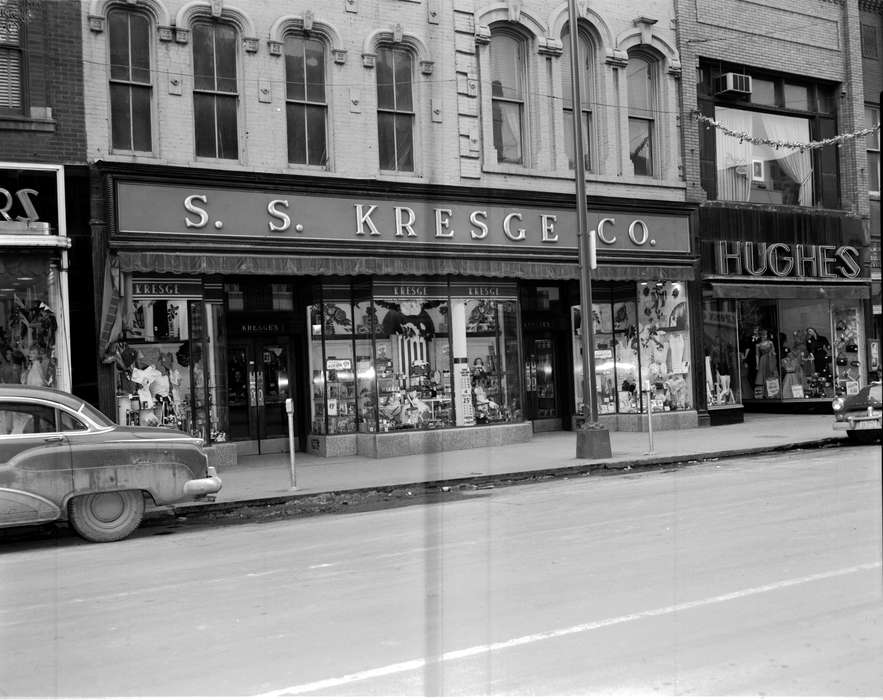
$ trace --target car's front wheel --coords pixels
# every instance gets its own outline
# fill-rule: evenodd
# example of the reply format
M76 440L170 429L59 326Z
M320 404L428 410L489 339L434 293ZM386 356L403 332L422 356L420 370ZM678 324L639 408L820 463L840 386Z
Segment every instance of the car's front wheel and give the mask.
M136 490L126 490L82 495L72 499L69 508L69 516L72 527L84 539L95 542L108 542L123 539L133 532L141 522L145 510L143 493Z

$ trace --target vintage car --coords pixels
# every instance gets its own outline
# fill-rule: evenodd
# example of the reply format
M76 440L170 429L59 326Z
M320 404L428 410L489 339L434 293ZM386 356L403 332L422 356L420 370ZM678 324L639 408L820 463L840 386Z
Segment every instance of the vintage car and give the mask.
M875 381L862 388L856 395L835 398L832 403L834 414L834 421L833 426L835 430L845 430L850 440L862 443L868 443L881 439L881 420L883 420L883 402L880 397L883 392L883 386L880 381Z
M92 406L73 395L58 390L14 384L0 385L0 528L66 520L80 536L91 541L104 542L122 539L138 528L145 511L146 499L159 506L202 498L218 492L222 486L214 467L209 466L202 440L172 429L118 425Z

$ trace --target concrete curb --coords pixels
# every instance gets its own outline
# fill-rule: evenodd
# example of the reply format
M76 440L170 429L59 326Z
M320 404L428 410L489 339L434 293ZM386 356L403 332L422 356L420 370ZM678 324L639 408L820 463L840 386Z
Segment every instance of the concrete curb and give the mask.
M822 439L768 446L664 456L649 455L636 459L594 462L556 467L543 467L533 470L471 476L440 480L369 486L365 487L263 497L223 502L192 502L155 509L146 514L144 523L163 524L185 520L219 520L232 515L243 521L259 515L258 519L277 515L291 516L334 512L351 505L377 505L387 501L390 507L397 505L392 499L414 501L434 494L456 492L465 489L493 488L497 485L504 486L533 481L619 473L624 471L645 472L673 466L745 456L809 449L817 449L848 444L847 439L840 437L828 437Z

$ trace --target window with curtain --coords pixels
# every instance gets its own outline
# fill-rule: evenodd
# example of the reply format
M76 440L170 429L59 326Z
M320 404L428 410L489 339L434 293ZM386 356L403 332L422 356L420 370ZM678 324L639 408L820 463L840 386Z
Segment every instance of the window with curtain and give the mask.
M630 55L626 71L628 92L629 155L636 175L653 176L655 116L656 106L655 83L655 63L642 55Z
M327 161L327 141L326 58L325 44L321 41L300 36L289 36L285 38L286 102L288 163L323 166Z
M410 51L401 48L379 47L376 60L377 84L379 166L383 170L412 172L414 168L414 154L413 150L415 119L413 91L413 57Z
M237 120L238 98L237 73L237 37L235 29L228 25L214 22L194 24L193 29L194 85L194 109L196 156L226 159L238 159L238 131Z
M880 190L880 134L879 130L866 137L868 183L869 191L875 193L879 194ZM880 106L866 105L865 110L865 128L872 128L880 124Z
M525 94L525 48L523 39L506 32L492 31L490 46L491 86L493 137L498 163L524 164L523 144L524 138Z
M728 135L717 129L716 136L718 198L723 200L811 206L813 202L813 162L809 151L751 142ZM764 139L776 143L804 143L810 140L810 121L804 118L718 107L715 111L715 119L734 132L752 134L757 139Z
M595 95L594 82L594 47L581 32L578 37L578 64L580 68L578 77L580 89L581 106L578 112L582 123L583 154L586 171L591 171L591 148L593 141L591 134L592 126L592 114L591 105ZM572 76L570 34L568 30L562 37L564 52L561 59L562 73L562 96L565 130L564 134L566 151L570 168L574 169L574 160L573 121L574 115L572 91Z
M21 114L24 110L23 84L24 80L24 24L19 20L22 10L19 0L0 0L0 113L13 114Z
M152 84L150 64L150 23L145 15L121 9L114 9L108 15L110 54L111 141L113 150L138 151L152 151L151 116Z

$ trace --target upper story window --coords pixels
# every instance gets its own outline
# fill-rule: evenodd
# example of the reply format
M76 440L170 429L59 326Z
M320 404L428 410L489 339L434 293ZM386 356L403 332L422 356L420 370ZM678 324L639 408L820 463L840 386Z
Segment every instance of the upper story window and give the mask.
M751 143L718 131L716 137L718 199L809 206L813 203L813 165L809 151L777 147L761 143ZM718 107L715 118L734 132L750 134L755 138L782 143L804 143L810 140L809 120L804 118Z
M629 146L629 153L635 175L653 176L656 100L656 63L641 55L633 54L629 56L627 69Z
M496 30L492 32L489 55L490 60L493 137L498 163L524 164L525 91L526 51L525 43L520 37L508 32Z
M867 162L868 184L870 192L880 194L880 130L866 136ZM880 106L865 105L865 128L872 128L880 124Z
M285 38L286 104L288 163L323 166L327 161L327 116L328 108L326 94L326 50L323 41L292 35Z
M591 151L593 144L592 131L593 127L591 106L595 96L595 71L593 46L581 32L578 36L578 58L579 72L577 78L579 80L581 107L578 112L581 118L583 142L583 154L586 170L591 171ZM562 36L564 52L561 59L562 78L565 148L570 169L574 167L573 114L571 43L569 31Z
M379 167L383 170L403 171L410 172L414 171L414 136L415 120L413 90L413 57L410 51L403 49L381 46L378 50L376 62L377 81Z
M151 119L152 84L150 64L150 27L148 19L144 15L116 8L108 14L110 57L111 144L114 150L137 151L152 151Z
M712 118L733 135L720 128L710 128L700 125L701 151L700 156L702 185L711 199L742 202L835 208L839 207L839 173L838 150L834 147L811 149L789 146L833 138L836 134L837 87L766 73L754 74L740 66L727 66L717 63L703 68L698 97L702 113Z
M877 59L878 57L877 30L875 25L871 24L861 23L861 37L862 55L864 58Z
M193 25L194 84L194 110L196 155L210 158L239 159L237 114L238 106L237 63L237 38L235 29L228 25L215 22L209 23L200 22Z
M22 19L23 10L20 0L0 0L0 113L20 114L24 111L23 82L25 57L23 52L25 28Z

